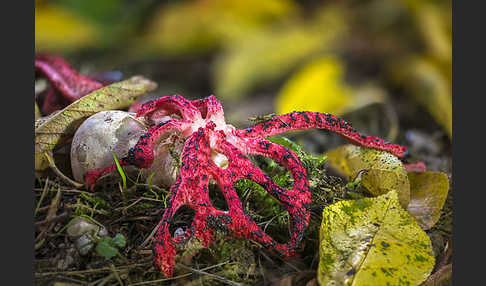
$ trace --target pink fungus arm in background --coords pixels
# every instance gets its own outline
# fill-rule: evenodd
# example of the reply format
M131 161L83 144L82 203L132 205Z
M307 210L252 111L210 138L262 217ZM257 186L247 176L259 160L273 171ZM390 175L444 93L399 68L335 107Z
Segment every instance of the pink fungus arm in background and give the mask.
M45 116L55 111L63 108L84 96L104 86L108 85L121 79L121 73L117 72L110 72L102 73L91 76L87 76L80 74L61 58L56 56L41 54L35 55L35 71L39 73L47 79L52 84L45 93L41 111Z

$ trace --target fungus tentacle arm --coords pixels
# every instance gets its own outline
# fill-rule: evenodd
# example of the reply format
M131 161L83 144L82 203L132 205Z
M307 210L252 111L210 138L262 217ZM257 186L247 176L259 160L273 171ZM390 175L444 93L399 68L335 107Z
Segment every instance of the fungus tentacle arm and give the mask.
M171 119L160 123L152 127L140 137L135 146L129 149L127 154L118 161L121 166L126 165L132 165L141 168L148 168L152 165L154 158L154 146L162 135L169 130L177 130L183 132L190 124L189 122ZM116 165L115 163L107 167L101 169L88 171L85 175L85 185L89 189L93 189L97 181L100 177L116 170Z
M334 115L325 113L302 111L295 111L291 113L279 115L243 130L238 130L238 135L242 137L253 138L263 137L264 138L294 130L319 129L325 129L337 133L352 143L358 145L372 148L389 152L398 157L404 157L406 154L406 147L395 144L392 144L374 136L366 136L359 133L346 121Z
M243 178L255 181L280 202L289 213L291 224L291 236L288 244L279 244L273 241L273 239L263 241L268 246L278 251L286 257L290 256L300 245L304 229L307 227L310 217L310 210L311 196L306 177L306 171L295 154L287 148L266 140L257 141L253 140L248 140L244 142L252 151L251 154L259 154L273 159L288 169L294 178L293 188L289 190L279 186L267 175L260 169L254 165L252 161L241 152L241 150L227 141L220 134L219 146L218 151L228 157L229 164L227 168L221 171L224 175L220 176L225 180L223 186L231 190L238 179ZM265 235L262 231L258 231L259 235ZM230 197L232 203L234 198ZM242 209L241 205L238 209ZM234 193L237 199L236 192Z
M187 235L195 235L207 247L213 238L212 228L209 225L211 218L220 216L221 212L213 207L209 199L209 192L208 188L211 170L218 167L212 162L210 151L209 142L206 136L204 128L200 128L198 131L189 136L183 149L182 164L179 176L176 182L171 188L171 195L159 228L154 237L154 248L155 264L166 277L172 277L174 268L176 253L176 240L173 238L169 228L171 220L178 209L183 206L190 207L195 213L190 229L186 230Z
M205 118L207 121L224 122L224 112L221 103L214 95L211 95L202 99L193 100L192 103L200 112L203 118Z
M191 104L192 102L179 95L176 95L160 97L160 98L144 103L140 108L137 113L136 117L141 117L143 116L149 118L155 115L161 116L165 116L169 115L176 114L180 116L185 120L193 121L197 120L201 118L201 114L197 108Z
M61 58L42 54L35 56L35 70L42 73L55 87L67 99L71 102L75 101L87 94L102 87L102 84L93 80L86 76L80 74L75 70L66 62Z
M257 168L253 169L252 179L261 185L273 196L277 199L288 212L290 217L290 222L291 234L289 244L290 249L298 248L305 229L309 223L310 217L311 194L308 183L306 171L296 154L290 149L267 140L261 140L245 140L246 144L250 150L252 150L250 154L258 154L272 159L287 169L291 174L293 178L293 185L292 189L285 189L279 186L267 175Z
M263 185L270 193L277 186L243 154L234 146L224 140L225 136L222 131L214 131L213 127L201 128L187 139L183 152L182 165L179 177L175 185L171 189L171 196L168 207L165 212L155 238L155 244L154 248L156 265L168 277L172 277L175 260L177 239L174 239L170 233L169 226L175 212L182 206L187 206L194 210L195 214L191 226L185 233L187 237L195 237L201 241L203 246L207 247L214 239L215 230L237 237L243 237L260 243L269 249L277 252L287 257L294 253L302 237L299 233L291 235L291 242L284 244L278 243L261 229L245 212L234 187L234 183L241 178L251 179ZM228 207L227 211L215 209L209 198L209 181L212 177L215 180L227 202ZM222 169L216 166L211 157L211 148L208 136L214 136L218 137L216 149L227 156L229 163L227 169ZM293 221L296 210L292 208L289 211ZM286 190L281 188L276 191L285 195ZM295 200L301 200L307 196L297 196ZM290 228L297 230L294 226Z
M47 90L46 90L43 104L41 109L43 114L50 114L57 110L61 110L65 106L69 105L70 101L62 96L62 94L60 94L58 90L53 87L52 87Z

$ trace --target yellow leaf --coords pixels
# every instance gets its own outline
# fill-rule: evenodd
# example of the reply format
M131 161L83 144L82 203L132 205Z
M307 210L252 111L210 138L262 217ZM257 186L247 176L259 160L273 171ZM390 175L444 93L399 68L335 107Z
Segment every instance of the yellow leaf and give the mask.
M346 16L344 11L338 7L326 7L326 9L316 12L317 16L309 21L303 21L299 19L291 19L285 23L260 30L241 38L233 40L226 45L224 50L216 60L214 68L215 92L222 98L235 98L245 95L260 84L275 81L282 77L304 61L314 55L330 53L339 44L340 40L346 33Z
M413 0L404 0L411 13L416 25L417 30L420 34L428 50L428 54L443 62L452 63L452 34L451 23L452 17L450 4L447 4L448 1L433 3L427 1Z
M434 172L429 171L421 173L408 173L408 177L410 182L411 198L408 208L408 212L413 215L421 227L425 230L430 229L438 220L440 216L442 208L446 200L449 188L449 182L446 174L441 172Z
M348 144L337 148L327 152L327 161L330 166L342 175L352 179L362 172L361 183L373 196L378 196L393 190L397 191L400 203L406 209L410 201L410 185L408 180L407 173L401 161L395 156L387 152Z
M419 104L423 105L439 124L443 127L449 138L452 138L452 85L447 76L432 60L424 58L417 58L413 59L408 59L402 63L395 66L396 74L396 79L404 86L406 90Z
M391 69L390 73L418 103L422 104L432 116L443 128L449 137L452 138L452 24L452 18L450 1L437 1L403 0L402 1L408 9L416 25L417 32L422 38L422 43L425 48L423 55L408 58L391 65Z
M352 285L356 286L375 285L418 285L428 277L433 269L435 261L430 239L415 221L400 205L395 191L391 191L386 194L375 198L368 198L352 201L342 201L324 208L320 234L318 280L320 285Z
M198 0L196 1L179 1L163 6L155 14L154 21L149 26L143 45L147 46L153 51L157 51L175 55L182 55L197 52L205 52L216 47L224 41L229 41L235 38L243 37L279 18L287 17L296 12L297 6L290 0L268 0L264 1L254 0L236 0L232 1L220 0Z
M41 113L40 112L39 108L36 102L34 102L34 106L35 110L34 109L35 115L34 119L36 120L42 117Z
M343 82L343 66L337 59L330 57L318 59L305 66L300 70L284 85L277 98L277 112L282 114L291 112L297 110L302 110L318 112L327 112L335 114L339 114L352 102L352 89Z
M337 115L345 113L372 103L381 102L385 97L384 91L376 86L368 84L358 88L354 88L348 85L344 79L345 70L343 65L338 58L327 56L312 61L296 72L285 84L279 93L276 99L276 108L278 113L288 113L297 110L331 113Z
M62 8L52 4L36 4L35 11L35 47L36 51L43 52L66 51L82 47L86 47L94 44L97 32L93 24Z
M93 114L105 110L126 108L138 98L148 92L155 90L157 84L140 76L134 76L127 80L115 83L97 90L85 96L74 102L60 111L47 118L41 118L36 125L35 130L35 170L40 171L46 168L45 153L52 150L60 143L73 136L77 128L84 120Z

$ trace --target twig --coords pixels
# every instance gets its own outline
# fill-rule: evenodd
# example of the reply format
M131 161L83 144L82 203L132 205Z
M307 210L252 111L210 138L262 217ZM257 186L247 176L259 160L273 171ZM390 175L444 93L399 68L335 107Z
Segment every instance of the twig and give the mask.
M152 188L157 190L159 192L163 192L167 193L169 192L165 189L161 188L156 185L151 185ZM150 187L150 185L145 183L137 183L136 186L139 186Z
M141 197L136 200L136 201L125 207L114 209L117 210L121 209L122 213L126 215L126 211L130 208L137 204L138 203L143 200L153 201L158 202L163 202L160 200L150 198L142 197Z
M112 273L107 276L97 280L87 285L90 286L102 286L109 282L114 277L114 273Z
M94 213L96 213L104 215L109 215L110 213L110 212L102 210L95 209L83 204L75 203L77 204L67 204L66 203L65 208L71 208L75 209L76 208L80 208L88 210Z
M162 223L162 221L161 219L155 228L154 228L150 234L144 241L140 246L140 248L144 248L148 242L149 241L151 240L155 233Z
M50 220L57 215L56 214L56 213L58 209L58 204L60 200L61 195L61 191L60 187L58 187L58 191L55 196L51 202L48 212L46 216L46 220ZM35 243L35 247L36 251L38 249L42 246L45 241L45 237L50 230L53 226L52 221L51 223L47 225L35 239L36 245Z
M49 178L47 178L39 200L35 210L34 213L34 218L35 216L39 210L41 204L47 192L49 180Z
M303 271L291 263L287 261L281 257L277 255L273 255L273 254L271 255L277 258L287 265L289 266L297 272L300 272ZM259 248L259 253L265 258L270 261L273 262L273 260L269 257L267 256L265 252L264 252L260 249Z
M65 192L78 193L90 196L94 196L95 194L91 192L84 191L73 189L63 189L62 192Z
M155 280L139 282L127 285L128 286L135 286L152 284L161 282L174 280L190 276L194 274L195 273L187 273L185 274L184 274L168 278L159 279ZM226 264L230 261L226 261L215 265L209 266L198 271L202 271L209 270ZM180 264L175 265L178 267L182 265Z
M118 281L121 286L125 286L124 285L119 275L116 270L116 267L112 264L109 266L112 268L113 274Z
M41 221L35 222L35 227L39 227L52 222L58 221L68 216L68 214L67 212L63 212L62 214L46 219Z
M118 186L123 200L124 201L126 200L125 196L124 189L121 184L122 183L118 182ZM126 190L126 185L125 188Z
M61 272L51 272L35 273L35 277L40 277L54 275L78 275L96 273L98 272L113 271L112 267L102 267L100 268L84 270L69 271ZM152 261L149 262L136 264L126 265L128 266L122 266L117 269L114 269L117 271L121 271L127 269L143 266L151 265Z
M50 167L54 172L58 176L64 181L78 188L82 187L85 185L80 183L79 183L71 179L62 173L57 167L52 157L52 152L45 153L45 155L47 159Z
M246 285L241 283L240 283L232 281L226 278L210 273L206 272L202 270L198 270L190 267L188 267L182 264L179 264L179 267L183 268L197 274L203 275L208 277L233 286L241 286Z

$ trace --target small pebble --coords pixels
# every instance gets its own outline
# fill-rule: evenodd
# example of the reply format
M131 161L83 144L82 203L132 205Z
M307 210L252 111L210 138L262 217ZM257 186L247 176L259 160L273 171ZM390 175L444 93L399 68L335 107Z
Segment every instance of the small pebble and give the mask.
M84 234L75 241L75 246L81 255L85 255L89 253L94 246L94 244L90 235L86 234Z

